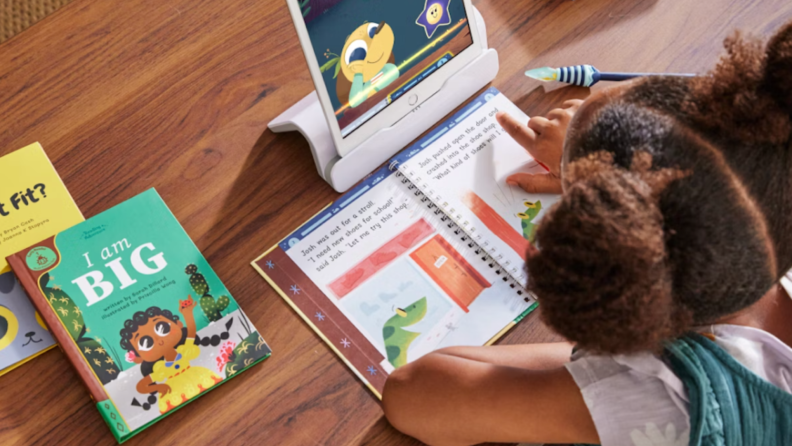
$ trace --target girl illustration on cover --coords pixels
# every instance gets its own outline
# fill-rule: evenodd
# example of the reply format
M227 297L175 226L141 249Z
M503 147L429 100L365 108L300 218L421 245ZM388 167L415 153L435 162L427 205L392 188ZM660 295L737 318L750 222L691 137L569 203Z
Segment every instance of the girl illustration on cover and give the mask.
M152 307L143 312L136 312L131 319L126 320L120 334L122 339L120 344L127 352L127 359L139 365L144 378L135 387L140 394L159 393L159 413L165 413L196 396L220 382L222 378L207 368L190 365L190 361L198 358L201 349L195 344L196 327L193 311L198 304L189 295L187 300L181 301L179 311L184 318L186 326L168 310Z

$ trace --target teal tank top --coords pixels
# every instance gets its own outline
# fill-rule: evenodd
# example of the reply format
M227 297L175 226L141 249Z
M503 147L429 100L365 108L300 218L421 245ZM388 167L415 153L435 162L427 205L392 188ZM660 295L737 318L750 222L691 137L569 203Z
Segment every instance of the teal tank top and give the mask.
M685 385L690 400L690 446L769 446L792 445L792 395L764 380L745 367L714 342L699 334L691 334L668 345L665 351L666 358L672 369Z

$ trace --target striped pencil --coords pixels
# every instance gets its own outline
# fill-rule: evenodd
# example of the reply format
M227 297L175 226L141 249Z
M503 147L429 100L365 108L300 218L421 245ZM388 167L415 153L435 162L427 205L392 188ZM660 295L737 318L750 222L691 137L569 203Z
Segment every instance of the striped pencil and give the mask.
M697 75L693 74L667 73L632 73L602 72L590 65L578 65L558 68L544 67L530 70L525 72L526 76L543 81L558 81L574 85L585 87L590 87L600 81L621 81L646 76L670 76L693 77Z

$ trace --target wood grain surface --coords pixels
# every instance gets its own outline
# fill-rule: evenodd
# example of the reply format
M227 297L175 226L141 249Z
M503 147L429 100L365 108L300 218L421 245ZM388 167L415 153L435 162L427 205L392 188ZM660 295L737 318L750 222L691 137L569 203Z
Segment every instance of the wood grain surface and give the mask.
M273 349L272 357L133 438L127 444L403 445L416 444L387 425L378 402L250 266L249 262L339 195L318 177L306 142L297 134L276 135L265 129L268 122L313 88L284 0L77 0L0 46L0 155L40 140L87 218L155 186ZM764 36L792 17L792 3L787 0L475 0L487 22L490 45L500 52L501 70L494 84L530 115L543 114L566 99L587 97L589 90L580 88L545 89L522 75L527 68L587 63L612 71L704 72L719 58L722 39L737 27ZM0 378L0 443L7 445L114 444L114 440L62 353L57 348ZM541 342L556 339L533 314L503 340L507 343Z

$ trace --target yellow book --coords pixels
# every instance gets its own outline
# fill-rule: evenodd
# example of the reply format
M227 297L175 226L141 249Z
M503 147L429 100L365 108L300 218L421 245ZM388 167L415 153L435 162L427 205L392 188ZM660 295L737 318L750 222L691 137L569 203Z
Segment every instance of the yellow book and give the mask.
M40 144L34 143L0 158L0 376L54 346L54 341L8 264L7 257L37 242L47 238L84 220L82 215Z

